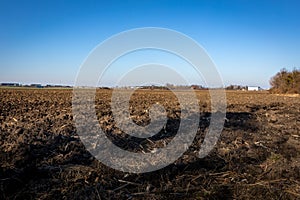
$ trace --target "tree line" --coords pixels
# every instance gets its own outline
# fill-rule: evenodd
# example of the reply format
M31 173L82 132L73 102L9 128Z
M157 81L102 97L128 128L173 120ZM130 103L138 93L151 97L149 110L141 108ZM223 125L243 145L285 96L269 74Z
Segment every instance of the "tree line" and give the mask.
M286 70L288 69L282 68L276 75L271 78L270 83L271 86L270 91L273 93L296 93L300 94L300 69L295 69L291 71Z

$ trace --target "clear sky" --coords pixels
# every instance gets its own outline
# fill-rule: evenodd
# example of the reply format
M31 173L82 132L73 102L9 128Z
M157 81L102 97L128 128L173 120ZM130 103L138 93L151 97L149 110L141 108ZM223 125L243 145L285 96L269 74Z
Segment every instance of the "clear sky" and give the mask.
M226 85L232 84L249 85L259 85L265 88L269 87L269 79L282 68L292 69L295 67L300 68L300 1L252 0L233 1L229 0L219 1L208 0L188 1L165 0L149 1L144 0L134 1L102 1L50 0L19 0L0 0L0 82L73 84L80 66L91 50L102 41L115 34L129 29L145 27L160 27L172 29L183 33L191 37L204 47L215 63Z

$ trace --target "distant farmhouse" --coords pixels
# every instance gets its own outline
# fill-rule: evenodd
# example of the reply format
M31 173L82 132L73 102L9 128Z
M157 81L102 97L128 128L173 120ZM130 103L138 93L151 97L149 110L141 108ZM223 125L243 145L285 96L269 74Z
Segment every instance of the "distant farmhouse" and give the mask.
M263 89L259 86L248 86L234 85L230 85L228 86L224 89L229 90L235 90L250 91L262 91Z
M261 87L257 86L248 86L247 89L249 91L260 91L263 89Z

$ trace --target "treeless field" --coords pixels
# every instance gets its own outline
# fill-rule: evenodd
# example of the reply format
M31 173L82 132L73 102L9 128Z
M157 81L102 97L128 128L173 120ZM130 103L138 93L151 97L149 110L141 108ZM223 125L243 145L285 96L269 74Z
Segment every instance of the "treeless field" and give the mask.
M125 173L109 168L98 161L87 151L76 133L72 113L72 90L46 89L13 89L1 88L0 93L0 166L0 199L138 199L253 199L300 199L300 96L292 96L275 95L265 92L227 92L227 111L225 125L218 143L212 152L206 157L201 159L196 156L208 127L211 112L209 95L207 91L197 91L201 115L198 132L193 144L189 148L176 162L160 170L148 173L138 174ZM169 121L160 134L143 141L129 137L115 126L110 107L111 90L97 90L96 105L97 114L100 125L112 141L119 146L130 151L140 152L155 148L161 148L176 134L180 121L180 108L174 95L170 91L154 90L140 90L134 93L130 101L130 110L133 121L140 125L149 124L149 116L146 111L153 103L158 102L166 108Z

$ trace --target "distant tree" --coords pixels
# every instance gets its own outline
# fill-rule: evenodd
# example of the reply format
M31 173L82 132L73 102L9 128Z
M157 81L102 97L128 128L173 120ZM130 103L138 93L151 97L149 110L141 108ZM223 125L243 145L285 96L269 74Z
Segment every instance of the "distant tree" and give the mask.
M175 87L174 85L170 83L166 83L166 87L172 89Z
M226 87L226 90L233 90L234 88L234 86L232 85L230 85Z
M274 76L270 79L270 83L271 87L270 91L273 93L300 93L300 70L294 69L294 70L290 72L284 68Z
M225 88L227 90L245 90L246 88L246 86L236 85L230 85Z

